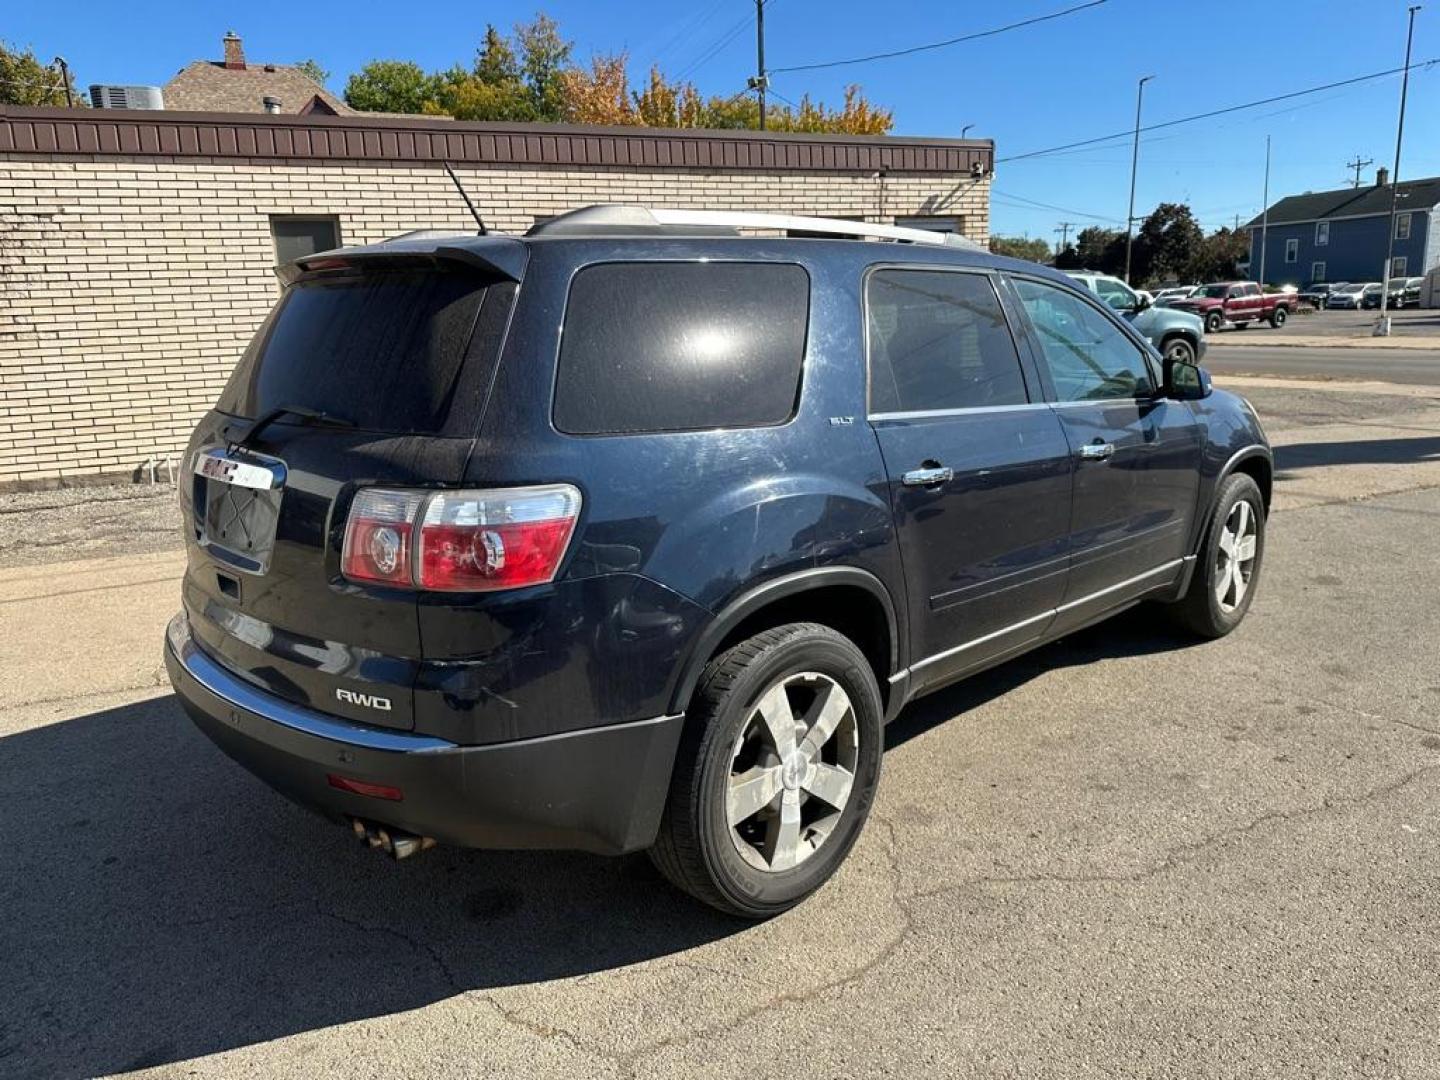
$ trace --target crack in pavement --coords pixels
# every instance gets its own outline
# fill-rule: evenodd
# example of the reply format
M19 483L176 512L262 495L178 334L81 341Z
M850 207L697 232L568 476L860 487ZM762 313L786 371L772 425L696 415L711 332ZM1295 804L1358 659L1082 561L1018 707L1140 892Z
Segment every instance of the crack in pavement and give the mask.
M1197 840L1178 845L1168 851L1160 862L1129 873L1058 874L986 875L909 894L905 901L929 899L981 885L996 884L1048 884L1134 883L1147 880L1188 863L1209 849L1230 840L1250 835L1269 824L1284 824L1336 810L1355 808L1397 792L1440 766L1426 766L1408 773L1394 783L1383 785L1357 796L1326 798L1319 805L1265 814L1244 825L1220 831Z

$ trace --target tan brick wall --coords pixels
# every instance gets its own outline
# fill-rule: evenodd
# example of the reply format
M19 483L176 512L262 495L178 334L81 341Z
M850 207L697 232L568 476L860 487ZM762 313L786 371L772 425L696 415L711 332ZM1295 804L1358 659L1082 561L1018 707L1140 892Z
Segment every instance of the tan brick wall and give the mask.
M107 474L129 476L149 457L177 455L198 417L212 404L244 345L277 297L269 214L335 214L344 244L372 242L415 227L470 227L471 221L442 169L424 166L325 165L300 161L95 156L33 157L0 155L0 485L61 482ZM535 219L593 202L627 202L678 207L768 210L884 220L913 215L959 216L968 235L984 243L988 236L988 181L955 176L816 174L613 169L573 170L486 166L459 171L488 224L505 231L524 231Z

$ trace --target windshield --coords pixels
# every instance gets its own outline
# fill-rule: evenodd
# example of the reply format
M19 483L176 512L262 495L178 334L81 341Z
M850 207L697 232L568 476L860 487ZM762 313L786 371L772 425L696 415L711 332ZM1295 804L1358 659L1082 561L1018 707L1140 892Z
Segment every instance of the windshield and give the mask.
M1334 292L1350 294L1362 292L1365 286L1360 284L1351 284L1337 287Z
M1225 283L1202 286L1194 295L1207 298L1224 298L1231 287Z
M1407 283L1407 278L1392 278L1389 282L1390 288L1403 288Z

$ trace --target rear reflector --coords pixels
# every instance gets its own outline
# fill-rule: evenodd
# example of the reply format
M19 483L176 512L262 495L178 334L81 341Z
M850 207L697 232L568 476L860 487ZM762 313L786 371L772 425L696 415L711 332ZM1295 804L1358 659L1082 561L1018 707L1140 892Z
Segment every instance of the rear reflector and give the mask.
M331 773L326 775L330 787L358 795L395 801L403 801L403 791L397 787L372 783Z
M430 590L466 592L505 590L546 583L555 579L582 508L580 492L572 485L560 484L516 488L426 492L368 488L356 496L347 521L341 563L346 579Z

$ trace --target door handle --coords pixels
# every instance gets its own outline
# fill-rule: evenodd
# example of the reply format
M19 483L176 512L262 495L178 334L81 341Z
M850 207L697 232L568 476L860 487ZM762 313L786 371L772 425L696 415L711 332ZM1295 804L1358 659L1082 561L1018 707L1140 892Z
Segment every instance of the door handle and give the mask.
M941 466L936 466L917 469L903 473L901 479L903 484L907 486L930 486L945 483L953 479L953 468Z
M1085 445L1080 448L1079 455L1082 460L1104 460L1113 456L1115 452L1115 447L1113 443L1104 443L1097 442Z

